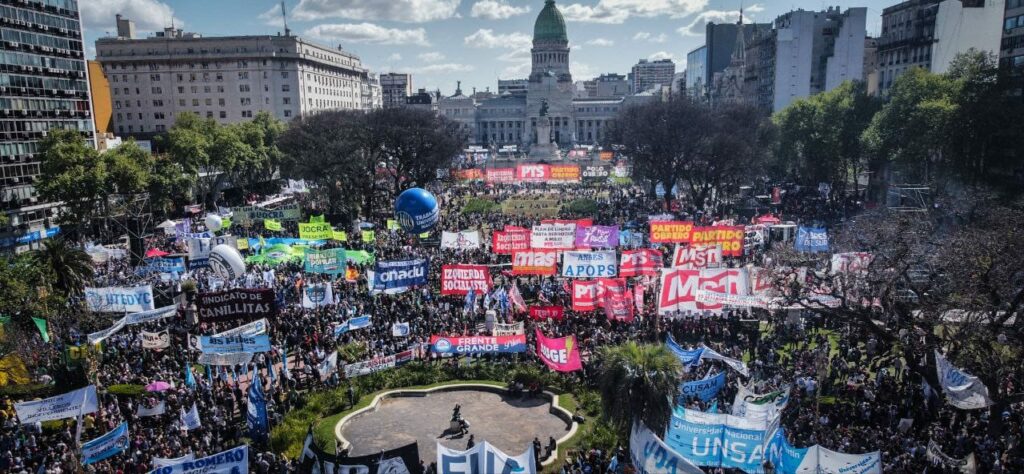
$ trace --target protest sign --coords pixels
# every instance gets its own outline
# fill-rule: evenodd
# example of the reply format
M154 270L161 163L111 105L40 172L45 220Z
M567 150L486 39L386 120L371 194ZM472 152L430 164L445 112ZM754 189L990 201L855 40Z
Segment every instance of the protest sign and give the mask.
M446 265L442 266L441 286L441 295L464 295L470 291L475 291L479 293L484 293L489 292L492 284L490 273L486 265L472 265L460 264L458 265Z
M575 278L587 278L610 277L616 276L617 272L617 260L615 251L596 251L590 252L568 251L563 253L562 271L561 275L564 277Z
M598 290L598 282L594 281L572 281L572 307L574 311L590 311L595 310L598 306L598 300L597 296Z
M829 248L827 232L825 228L817 227L811 227L799 226L794 243L794 247L797 251L804 252L827 252Z
M722 247L717 244L707 244L683 245L681 244L676 246L671 265L672 268L693 269L699 269L720 266L723 262L723 258Z
M427 284L427 277L429 270L429 258L419 258L410 260L390 261L380 261L376 263L373 282L373 290L389 293L397 293L405 291L414 286L421 286Z
M345 249L332 249L318 250L307 248L304 255L305 263L304 270L309 273L316 273L336 275L344 273L347 269L346 254Z
M146 311L154 309L154 302L152 288L149 284L133 287L111 287L95 288L85 287L84 292L84 298L90 311L103 312L128 313Z
M232 321L243 318L248 319L273 317L276 313L276 304L274 291L270 289L251 289L237 288L221 292L203 293L198 294L196 303L199 319L202 323Z
M450 249L464 250L480 248L481 244L480 231L475 231L442 232L440 247Z
M302 289L302 304L303 308L312 309L327 305L331 305L336 303L333 290L333 284L329 283L321 283L317 284L307 284Z
M542 224L533 226L530 235L532 249L561 249L566 250L574 248L576 227L576 223L564 224Z
M437 474L460 474L471 473L494 474L504 473L527 474L537 474L537 468L533 445L529 445L529 449L517 456L508 456L486 441L482 441L466 451L458 451L447 447L438 442L436 450L437 454Z
M512 336L525 334L524 328L524 324L521 320L520 322L511 324L499 323L494 323L494 326L492 330L492 336Z
M241 352L267 352L271 350L270 338L266 333L261 335L247 336L229 336L225 337L211 336L201 336L200 341L202 353L215 353L219 354Z
M498 337L492 336L457 336L449 337L433 335L431 339L431 351L437 354L463 354L486 353L509 353L526 352L526 335L502 336Z
M663 256L661 251L650 249L640 249L636 250L627 250L622 252L619 265L619 276L626 277L632 277L646 275L654 276L658 275L663 265Z
M492 233L492 252L496 254L510 254L514 251L521 250L528 250L530 247L530 242L531 238L530 231L527 229L520 231L496 231Z
M322 222L313 222L309 223L298 223L299 233L299 238L307 240L329 240L333 238L333 229L331 224Z
M618 246L619 242L619 228L615 226L598 226L576 226L575 246L578 248L614 248Z
M489 183L512 183L516 181L516 168L490 168L486 170L486 181Z
M518 165L516 168L516 177L518 181L525 182L543 182L548 180L551 175L551 170L549 165L539 164L531 164L527 165Z
M964 371L954 366L936 349L934 353L938 378L942 388L950 403L955 407L966 410L987 408L993 403L988 394L988 389L979 378L971 375Z
M575 336L569 336L561 338L548 338L538 329L536 329L537 349L537 354L543 363L553 370L561 372L569 372L582 369L580 355Z
M187 460L180 463L162 467L153 470L148 474L245 474L249 472L248 445L243 445L206 457L197 459Z
M718 393L726 385L726 376L725 372L720 372L716 375L708 378L682 383L680 396L681 400L688 400L694 398L707 402L714 398Z
M712 227L699 227L693 228L690 237L690 243L694 245L717 245L721 247L722 256L735 257L741 257L743 254L743 243L745 235L745 226L714 226Z
M413 354L410 350L387 356L377 357L363 361L344 365L344 373L346 378L350 378L365 375L400 366L414 359Z
M100 437L83 443L81 448L82 454L82 464L87 465L104 460L127 450L130 444L128 428L127 422L123 422L112 430Z
M301 217L301 209L299 203L281 206L276 209L268 209L257 206L245 206L232 208L232 220L243 225L249 225L251 222L269 219L280 221L298 221Z
M686 243L690 242L690 234L694 227L693 222L675 221L658 221L654 222L650 222L650 241L653 243Z
M544 321L548 319L561 320L564 316L564 309L560 306L529 306L529 317L534 320ZM581 282L584 283L592 283L590 282Z
M151 332L143 331L141 332L142 340L142 345L144 349L158 350L168 348L170 345L170 338L168 330L157 332Z
M89 386L59 395L40 400L22 402L13 404L20 424L33 424L33 423L74 417L95 412L97 408L96 388L93 384Z
M557 272L557 251L549 250L529 250L525 251L514 251L512 255L512 266L513 274L518 275L555 275Z

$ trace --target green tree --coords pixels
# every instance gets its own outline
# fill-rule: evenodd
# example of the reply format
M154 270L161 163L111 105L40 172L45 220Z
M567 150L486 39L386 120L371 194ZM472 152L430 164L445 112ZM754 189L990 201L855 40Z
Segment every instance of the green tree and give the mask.
M33 252L33 262L44 269L51 275L52 281L51 289L65 296L74 296L81 295L84 290L84 286L94 274L91 258L85 251L73 246L62 238L44 240L42 248Z
M682 374L681 362L663 345L642 345L629 341L621 345L604 347L599 354L600 367L599 390L602 396L603 415L622 433L628 433L634 421L640 419L656 433L664 433L669 424L674 403L679 394L679 384Z
M149 186L153 165L153 159L149 153L139 147L134 140L129 140L116 148L107 151L101 154L101 159L105 163L106 175L106 183L104 188L106 192L116 194L138 194L146 191Z
M107 177L105 164L96 151L78 131L66 129L52 129L40 144L40 179L36 181L35 188L40 197L47 201L64 203L60 209L59 222L70 227L78 227L96 213L98 199L106 194L105 185Z

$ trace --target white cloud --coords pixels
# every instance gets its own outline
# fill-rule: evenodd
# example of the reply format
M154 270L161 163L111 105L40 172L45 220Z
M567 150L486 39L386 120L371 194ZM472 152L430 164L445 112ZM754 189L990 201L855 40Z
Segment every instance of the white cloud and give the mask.
M633 40L638 41L647 41L653 43L663 43L667 41L667 35L663 33L657 35L653 35L648 32L639 32L634 35Z
M612 40L601 38L597 38L587 41L585 44L593 46L605 47L612 46L616 43Z
M272 27L283 29L284 23L280 5L276 5L257 16L265 24Z
M512 50L497 57L498 60L506 62L525 62L529 64L532 58L529 49L515 49L517 50Z
M681 36L705 36L706 28L707 23L734 23L738 21L739 17L739 11L707 10L695 16L688 25L681 27L676 30ZM763 5L758 4L748 6L744 10L744 21L753 20L754 14L759 13L764 11Z
M388 56L387 60L390 62L401 61L403 58L401 54L397 53L392 53L392 54Z
M371 23L362 23L358 24L327 24L314 26L306 31L305 35L332 42L345 42L396 45L409 45L430 46L425 29L419 28L406 30L393 28L387 28Z
M169 5L157 0L87 0L79 3L84 29L115 33L116 29L115 14L119 14L132 20L139 31L156 31L171 26L172 21L177 28L184 25L181 19L174 17L173 10Z
M426 52L418 55L418 59L423 62L432 63L436 63L441 61L445 59L445 55L439 52Z
M505 79L520 78L524 78L528 76L531 70L531 65L529 61L509 66L502 70L500 77Z
M596 70L588 64L579 62L570 62L570 72L575 80L587 80L597 76Z
M357 20L382 20L415 23L419 23L452 18L457 16L456 10L461 0L300 0L299 4L294 9L292 15L297 21L310 21L333 17Z
M479 18L495 20L506 19L511 17L528 13L531 11L529 6L518 7L510 5L502 0L480 0L473 4L471 11L471 16L475 18Z
M564 6L561 10L567 21L615 24L619 24L631 17L661 17L682 18L698 12L707 6L708 0L600 0L593 6L576 3Z
M476 68L471 65L455 63L445 63L441 64L435 64L412 68L410 72L421 74L437 74L461 72L468 72L472 71Z
M681 60L672 53L664 51L658 51L648 56L647 60L652 61L666 59L670 59L674 62L678 64Z
M464 44L468 46L479 48L527 49L531 47L532 43L532 39L529 35L517 32L508 34L496 34L490 29L480 29L464 38Z

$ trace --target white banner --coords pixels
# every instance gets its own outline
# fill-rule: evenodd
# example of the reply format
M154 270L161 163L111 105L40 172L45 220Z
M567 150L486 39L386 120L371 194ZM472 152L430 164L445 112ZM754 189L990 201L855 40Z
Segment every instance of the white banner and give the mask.
M172 466L176 464L180 464L185 462L194 460L194 456L193 452L185 455L178 458L169 459L167 458L153 457L151 463L155 470L163 467Z
M564 277L575 278L586 278L613 277L617 275L617 265L618 263L615 251L567 251L562 253L563 258L561 275Z
M720 360L744 376L749 378L749 372L745 363L739 360L721 355L721 354L701 343L701 349L702 349L700 357L701 359Z
M135 287L121 287L85 288L84 295L89 310L97 312L129 313L154 310L154 303L151 285L144 285Z
M440 248L457 249L473 249L480 248L481 244L481 239L479 231L471 231L449 232L442 232Z
M524 334L524 322L520 321L520 322L511 324L495 323L491 333L493 337L519 335Z
M481 441L472 448L465 451L459 451L446 447L438 442L436 448L438 474L496 473L537 474L537 468L532 443L526 451L517 456L510 456L504 453L486 441Z
M197 363L218 366L229 366L247 364L253 359L253 353L247 352L239 352L235 353L202 353L197 360Z
M531 233L531 248L538 249L571 249L575 248L575 239L576 223L570 223L568 224L542 224L533 226Z
M15 403L15 409L21 424L26 424L74 417L95 412L97 407L96 387L92 385L63 394L41 400Z
M308 284L302 289L303 295L303 308L307 308L311 309L326 305L334 304L333 285L330 283L322 283L320 284Z
M382 357L377 357L367 360L344 365L344 373L346 378L351 378L381 371L396 367L412 360L413 354L411 349L400 353Z
M410 334L410 326L408 322L400 322L392 324L392 337L408 337Z
M331 355L326 358L318 365L318 369L321 381L325 381L333 374L337 371L337 361L338 355L337 351L332 351Z
M633 424L630 439L630 452L632 464L637 468L637 472L643 474L704 474L702 469L675 451L644 425L640 421Z
M142 347L145 349L149 349L156 350L168 348L170 345L170 338L168 330L165 330L160 332L147 332L145 331L141 332L142 340Z
M248 445L244 445L206 457L197 459L190 459L177 464L166 466L153 470L148 474L248 474Z
M125 318L126 325L132 325L150 322L173 316L177 313L178 308L174 305L170 305L152 310L128 314Z
M956 407L965 410L985 408L993 404L988 395L988 390L981 380L953 366L939 351L934 351L938 376L943 390L951 404Z
M764 412L766 417L773 417L776 413L780 413L788 404L790 394L791 386L787 386L783 389L764 394L758 394L751 391L741 383L738 383L739 388L733 402L732 413L734 416L745 417L749 414L753 417L757 418L759 413Z
M180 410L180 420L183 428L189 431L200 428L201 426L201 420L197 408L197 406L194 402L190 410L186 412L183 407Z
M977 463L974 453L969 454L966 458L962 459L953 458L942 452L939 446L934 440L930 440L928 446L926 453L926 457L931 464L941 466L954 471L964 474L975 474L977 470Z
M117 333L126 325L126 317L121 317L111 327L97 332L88 334L87 337L89 344L96 344Z
M223 244L227 244L232 247L237 249L237 242L238 238L235 236L219 236L210 238L192 238L188 239L188 256L190 261L197 260L208 259L213 247Z
M818 472L829 474L882 474L881 456L879 451L863 454L849 454L832 451L823 447L816 445L818 462L817 464Z
M137 409L136 414L137 417L143 417L156 416L164 414L166 409L166 405L164 401L162 401L150 409L140 404Z

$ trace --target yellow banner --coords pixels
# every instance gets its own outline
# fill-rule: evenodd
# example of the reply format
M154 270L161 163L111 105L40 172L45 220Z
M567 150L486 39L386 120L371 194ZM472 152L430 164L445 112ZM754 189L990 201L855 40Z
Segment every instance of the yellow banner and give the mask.
M333 229L329 223L299 223L299 236L301 239L312 240L327 240L333 238Z
M361 235L363 243L364 242L374 242L375 240L375 231L371 230L364 230Z
M400 228L399 224L398 224L397 220L393 219L388 219L386 223L386 228L389 230L399 230Z
M272 231L282 231L282 226L280 222L272 219L264 219L264 225L265 229Z
M343 231L333 231L332 235L332 239L338 241L347 241L347 232Z

